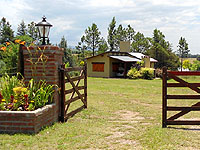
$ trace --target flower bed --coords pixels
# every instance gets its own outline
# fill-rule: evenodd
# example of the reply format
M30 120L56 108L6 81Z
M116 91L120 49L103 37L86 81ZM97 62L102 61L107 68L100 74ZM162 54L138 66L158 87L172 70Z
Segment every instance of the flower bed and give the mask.
M34 111L0 111L0 133L29 133L34 134L32 133L37 133L41 130L43 126L48 126L52 124L57 121L56 105L54 104L51 104L47 105Z

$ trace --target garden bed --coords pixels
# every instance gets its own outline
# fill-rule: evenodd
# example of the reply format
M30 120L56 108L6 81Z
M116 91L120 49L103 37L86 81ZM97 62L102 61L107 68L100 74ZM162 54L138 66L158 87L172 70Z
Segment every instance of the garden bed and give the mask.
M52 124L57 121L56 104L48 104L48 105L33 111L0 111L0 133L28 133L32 134L37 133L42 129L42 127L51 125Z

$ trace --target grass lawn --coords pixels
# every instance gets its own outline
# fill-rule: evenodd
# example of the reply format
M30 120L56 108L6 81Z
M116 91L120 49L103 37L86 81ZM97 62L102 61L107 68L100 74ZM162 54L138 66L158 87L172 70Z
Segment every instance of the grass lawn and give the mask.
M163 149L175 150L179 149L188 150L199 149L200 137L200 126L172 126L162 129L161 126L161 85L162 81L160 79L150 80L140 80L118 79L88 78L88 108L79 113L65 123L56 123L52 126L44 129L39 133L35 135L30 135L18 134L12 135L4 134L0 134L0 149L8 150L9 149L26 149L24 150L33 149L49 150L54 149L67 149L71 150L78 149L94 150L99 149L111 149L122 150L131 149L135 150L142 149L152 150ZM174 102L170 102L170 104L183 105L187 104L192 105L195 101L190 101L186 103L181 103L180 100ZM169 93L187 92L192 93L192 92L185 89L175 90L170 88ZM196 112L184 116L187 117L200 118L199 116L200 112Z

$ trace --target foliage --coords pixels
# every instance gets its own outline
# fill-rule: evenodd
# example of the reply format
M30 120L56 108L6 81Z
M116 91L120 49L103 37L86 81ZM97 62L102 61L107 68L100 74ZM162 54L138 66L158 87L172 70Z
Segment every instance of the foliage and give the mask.
M101 33L98 28L96 24L94 22L91 27L87 27L89 28L85 30L85 42L87 46L88 51L89 50L92 50L93 54L94 57L95 53L95 50L99 47L100 41L100 35Z
M113 17L111 23L109 24L108 31L108 35L107 39L110 49L110 51L113 51L115 47L115 43L114 45L115 41L116 29L115 28L116 24L115 17Z
M127 75L129 78L136 79L141 78L141 76L140 71L139 71L134 67L133 67L128 71Z
M104 53L105 52L108 50L108 45L105 39L102 37L99 44L98 54Z
M127 75L129 78L136 79L140 78L145 79L146 79L150 80L154 78L154 69L150 68L141 68L139 69L135 67L133 67L128 71Z
M18 26L17 30L17 34L18 36L22 36L27 34L27 31L26 26L24 20L22 20L22 21Z
M131 43L131 47L132 51L137 52L139 52L145 54L149 49L151 45L150 40L149 38L145 38L145 37L142 33L138 32L136 32L138 33L134 35L132 45Z
M190 69L191 67L191 62L190 64L189 60L184 60L182 65L183 69Z
M195 71L199 71L200 69L200 61L197 60L195 61L191 64L190 70Z
M171 44L167 41L165 41L165 37L163 33L160 30L156 29L155 28L154 33L152 40L152 45L150 49L149 49L147 53L148 53L150 57L152 57L158 61L155 66L157 68L163 68L161 67L166 66L171 69L177 69L178 67L178 61L179 61L177 56L172 51Z
M72 53L71 49L67 48L67 41L64 36L61 38L60 44L59 42L59 47L64 49L64 53L63 60L64 63L69 63L69 67L71 67L75 66L75 61L73 56Z
M32 79L29 82L29 87L28 85L29 92L30 90L29 96L28 98L32 101L34 101L34 107L35 109L40 108L44 106L48 103L52 103L53 101L53 97L54 89L53 89L55 85L47 85L46 81L41 80L38 82L37 82Z
M141 76L141 78L150 80L154 78L154 69L150 68L141 68L140 72Z
M180 39L177 47L178 47L177 53L178 55L181 59L181 67L180 65L182 71L183 61L182 63L182 58L187 57L189 52L190 51L188 47L188 43L187 43L185 38L181 37Z
M15 76L10 77L7 75L1 78L0 79L0 110L19 110L21 111L34 110L38 108L42 107L49 103L52 103L54 90L55 85L49 85L44 81L40 80L39 82L35 82L32 78L29 82L29 86L27 87L26 88L22 80L20 80Z
M9 41L13 41L14 35L14 31L12 29L10 24L8 24L10 23L5 20L7 19L3 17L0 22L0 44L2 44Z

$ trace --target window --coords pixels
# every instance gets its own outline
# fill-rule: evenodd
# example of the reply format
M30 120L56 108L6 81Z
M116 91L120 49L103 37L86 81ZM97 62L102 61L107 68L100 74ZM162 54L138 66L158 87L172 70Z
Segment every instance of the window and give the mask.
M91 69L95 72L104 72L104 62L93 62L92 65L93 68Z

